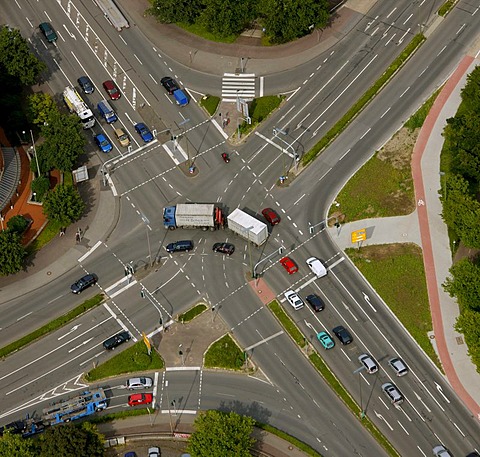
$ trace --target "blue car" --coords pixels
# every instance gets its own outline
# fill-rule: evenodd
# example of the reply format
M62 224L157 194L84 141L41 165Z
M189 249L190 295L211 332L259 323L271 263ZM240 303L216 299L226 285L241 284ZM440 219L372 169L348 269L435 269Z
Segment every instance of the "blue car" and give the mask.
M102 133L95 136L95 141L102 152L107 153L111 151L113 147L111 143L109 141L104 134L103 135Z
M138 123L135 125L135 129L145 143L149 142L153 140L153 136L149 129L148 128L144 123Z
M317 338L325 349L330 349L334 347L335 345L334 341L332 339L328 333L324 331L317 333Z

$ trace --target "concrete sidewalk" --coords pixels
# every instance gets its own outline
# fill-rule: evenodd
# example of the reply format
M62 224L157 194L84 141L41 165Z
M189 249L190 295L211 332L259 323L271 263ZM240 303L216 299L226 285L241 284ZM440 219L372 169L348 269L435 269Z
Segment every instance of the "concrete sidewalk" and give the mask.
M416 143L412 159L412 172L414 180L417 208L411 215L387 218L368 219L345 224L338 229L334 227L328 228L331 237L342 250L348 247L358 247L351 243L351 231L367 228L367 240L362 242L362 246L381 244L413 242L423 248L424 264L436 346L449 383L473 414L480 419L480 377L467 354L467 347L464 343L463 336L454 330L454 325L459 313L458 304L443 289L442 284L449 275L452 259L447 230L441 216L442 209L439 194L441 186L440 177L440 153L444 141L442 134L447 119L455 115L461 100L460 93L465 84L467 76L480 61L466 55L437 98L422 128Z

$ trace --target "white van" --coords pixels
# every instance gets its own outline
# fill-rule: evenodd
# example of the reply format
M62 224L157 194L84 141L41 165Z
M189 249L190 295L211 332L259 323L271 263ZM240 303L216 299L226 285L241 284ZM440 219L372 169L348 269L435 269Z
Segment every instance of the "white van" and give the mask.
M306 262L310 269L317 277L318 278L320 278L327 275L327 271L325 267L320 260L315 257L312 257L308 259L307 258Z

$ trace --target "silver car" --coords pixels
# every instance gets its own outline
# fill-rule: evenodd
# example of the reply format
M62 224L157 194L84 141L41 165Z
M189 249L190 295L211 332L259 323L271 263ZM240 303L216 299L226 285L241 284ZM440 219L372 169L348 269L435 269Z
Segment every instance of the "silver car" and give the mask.
M407 374L409 370L407 366L403 361L402 359L398 358L393 358L388 361L388 363L392 368L395 372L398 377L403 376Z
M129 390L143 389L147 389L152 387L153 383L152 379L148 377L134 377L136 378L131 378L127 380L127 384L126 385Z
M442 445L438 445L433 448L433 455L436 457L453 457L451 453Z
M389 399L392 404L396 405L400 405L404 401L404 397L403 396L398 389L394 384L388 382L382 385L382 389L385 394Z
M378 372L378 365L374 358L371 355L367 354L363 354L358 357L358 359L363 365L368 373L371 374Z
M285 298L294 309L294 310L298 310L304 307L304 303L302 299L292 290L288 290L288 291L284 293Z

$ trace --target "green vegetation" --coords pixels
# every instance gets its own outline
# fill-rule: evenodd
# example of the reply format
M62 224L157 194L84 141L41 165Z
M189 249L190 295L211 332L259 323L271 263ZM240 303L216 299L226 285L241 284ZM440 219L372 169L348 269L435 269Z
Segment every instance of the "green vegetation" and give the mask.
M305 347L307 343L305 338L296 325L286 313L278 302L279 301L273 300L268 306L273 313L277 318L288 333L293 339L301 348Z
M183 29L204 39L214 42L227 43L234 43L238 36L239 35L232 34L224 36L218 35L208 30L204 25L195 23L194 24L190 24L184 22L175 24Z
M315 159L315 157L333 141L359 113L371 100L411 56L415 51L424 41L425 37L421 34L415 36L400 55L395 60L384 73L375 83L372 87L365 92L362 96L349 110L326 134L314 147L303 156L302 163L306 165Z
M5 276L19 272L23 266L23 260L26 254L25 249L21 242L21 235L13 230L8 229L0 231L0 274Z
M57 318L40 328L16 341L15 341L0 349L0 359L24 347L49 333L57 330L78 317L78 316L99 305L103 300L103 294L97 294L97 295L87 300L72 310Z
M394 245L365 246L359 250L351 248L345 251L350 258L386 303L425 352L441 370L441 365L431 343L427 333L432 330L432 324L421 249L413 244L398 244Z
M207 309L207 307L204 303L200 303L186 312L178 316L178 321L182 323L188 322L190 321Z
M131 417L145 415L150 414L147 408L141 408L137 406L134 408L130 408L130 409L108 414L94 415L90 416L88 421L93 424L101 424L111 422L116 420L120 420L127 419Z
M27 256L31 255L39 250L44 246L50 242L55 236L58 236L60 229L64 225L60 222L56 221L48 221L41 233L37 236L33 242L29 244L27 248L26 247Z
M407 121L403 126L407 128L411 131L413 131L422 127L432 107L442 88L440 88L430 96L427 100Z
M247 124L245 121L240 124L240 130L241 134L245 134L254 129L257 125L263 121L268 117L270 113L277 109L285 98L282 94L277 96L267 96L254 99L250 104L249 109L249 113L251 120L251 124Z
M221 368L235 370L240 370L244 366L245 360L244 354L231 337L231 336L227 334L219 340L212 344L205 355L205 368Z
M456 2L456 0L448 0L439 8L438 13L438 15L444 17L448 14L455 4Z
M152 348L151 354L149 355L145 344L142 339L132 346L120 352L110 359L90 371L86 374L85 379L90 382L96 381L102 379L127 373L158 370L164 368L164 362L156 350Z
M85 208L85 204L82 199L76 188L70 185L58 184L55 188L47 193L44 199L43 206L44 212L50 220L57 221L64 226L67 226L81 217Z
M214 96L210 95L206 95L200 99L200 105L204 107L208 113L212 116L214 115L221 100L219 97Z

